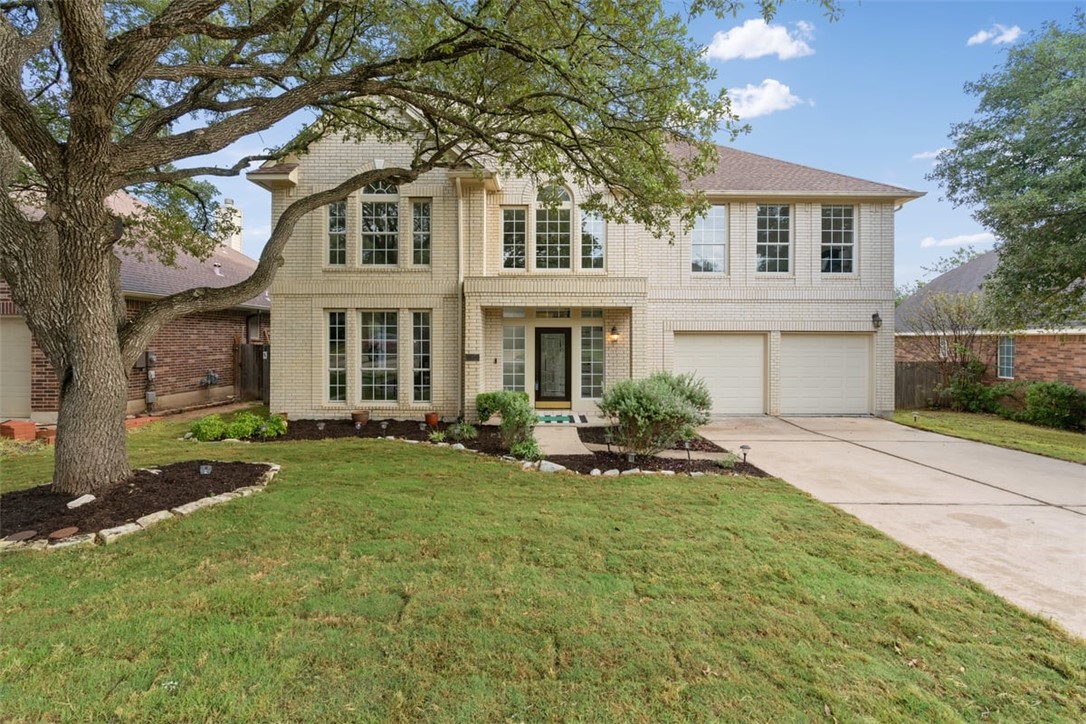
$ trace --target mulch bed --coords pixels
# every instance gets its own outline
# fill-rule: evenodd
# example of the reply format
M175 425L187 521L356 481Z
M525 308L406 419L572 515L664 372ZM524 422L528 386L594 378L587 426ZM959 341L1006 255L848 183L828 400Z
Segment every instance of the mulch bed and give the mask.
M270 467L265 464L195 460L161 466L159 475L142 469L135 471L131 477L103 491L94 493L98 499L70 511L65 505L77 496L53 493L49 484L27 489L0 494L0 538L25 530L37 531L36 539L46 538L51 532L74 526L82 533L95 532L133 522L144 515L173 508L203 498L258 484ZM203 461L212 464L212 474L205 476L199 475L199 466Z
M607 444L607 432L613 428L605 427L578 427L578 433L582 443L598 444L602 445ZM690 442L690 451L724 453L725 449L706 439L696 435ZM672 449L686 451L681 441Z
M634 462L630 463L625 454L618 453L596 452L592 455L546 456L547 460L556 463L576 472L587 474L596 469L603 471L614 469L621 471L637 468L643 471L658 471L669 470L679 474L698 472L722 475L741 475L759 477L768 477L764 471L748 463L737 462L731 468L725 469L721 467L713 460L692 460L667 458L652 456L635 456Z

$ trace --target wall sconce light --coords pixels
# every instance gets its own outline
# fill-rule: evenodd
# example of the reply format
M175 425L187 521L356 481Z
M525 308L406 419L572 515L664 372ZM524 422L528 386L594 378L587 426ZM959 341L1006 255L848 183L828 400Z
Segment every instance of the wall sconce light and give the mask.
M871 318L872 324L875 329L879 329L882 324L882 319L879 313L877 312L873 313Z
M612 327L608 335L608 340L611 344L615 344L619 341L620 337L617 327L613 326Z

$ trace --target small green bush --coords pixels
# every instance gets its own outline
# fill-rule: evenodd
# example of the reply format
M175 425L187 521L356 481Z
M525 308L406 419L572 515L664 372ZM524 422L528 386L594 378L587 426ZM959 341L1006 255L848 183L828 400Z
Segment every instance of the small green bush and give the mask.
M653 455L674 445L695 427L708 421L712 405L710 394L704 381L690 374L682 375L661 372L644 379L619 381L605 391L597 407L615 424L611 439L627 451L640 455Z
M1025 409L1019 416L1023 422L1068 430L1081 428L1086 420L1086 393L1068 384L1060 382L1038 382L1027 387L1025 393Z
M514 445L533 439L532 430L536 421L536 414L530 403L526 392L501 391L499 392L480 393L475 399L480 420L485 420L496 413L500 413L502 419L500 429L501 441L504 448L511 451Z
M276 415L270 415L256 431L256 436L266 440L284 435L287 431L288 424L286 420L280 416Z
M262 418L252 413L244 412L238 414L233 421L227 424L225 437L232 439L247 439L253 437L264 423Z
M446 430L446 434L449 438L459 442L471 441L476 439L478 435L477 429L471 424L464 422L458 422L449 426Z
M484 422L496 413L501 411L509 402L510 398L519 397L528 403L529 399L527 392L501 391L495 392L487 392L481 393L476 396L476 403L478 416L480 421Z
M195 421L190 427L190 431L195 438L202 442L208 442L222 439L225 435L227 427L219 414L213 414Z
M429 433L428 438L431 443L438 443L446 441L446 433L438 430L434 430Z
M196 439L205 442L227 439L244 439L255 438L270 439L285 434L288 424L281 416L273 415L266 419L252 413L245 412L239 414L230 423L226 423L218 414L209 415L194 422L190 427L190 431Z
M725 470L733 470L740 460L738 456L733 453L729 453L716 461L717 466Z
M537 442L533 437L519 442L511 446L509 450L510 454L519 459L531 461L539 460L543 458L543 454Z

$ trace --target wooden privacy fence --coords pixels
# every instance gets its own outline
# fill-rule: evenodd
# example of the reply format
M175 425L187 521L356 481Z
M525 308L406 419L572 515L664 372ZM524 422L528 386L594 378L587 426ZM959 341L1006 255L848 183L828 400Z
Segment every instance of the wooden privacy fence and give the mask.
M270 344L238 344L239 384L239 399L244 401L259 399L267 405L270 400L269 388L270 382Z
M934 362L895 362L895 409L914 409L928 407L931 401L937 400L939 396L936 391L942 380L938 363Z

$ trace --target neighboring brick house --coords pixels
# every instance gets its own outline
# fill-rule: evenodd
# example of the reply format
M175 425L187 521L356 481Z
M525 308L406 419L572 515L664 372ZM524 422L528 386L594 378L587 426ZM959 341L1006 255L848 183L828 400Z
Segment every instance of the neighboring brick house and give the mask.
M981 333L976 338L975 353L987 367L986 377L991 380L1061 381L1086 391L1086 326L1073 326L1061 330L1041 329L1017 330L1011 333ZM901 362L932 362L932 345L919 342L920 335L913 329L918 311L933 294L982 294L983 283L995 268L998 261L998 251L992 250L933 279L899 305L896 311L896 361Z
M292 332L279 338L272 364L271 405L293 417L337 418L357 408L406 419L434 409L447 417L473 417L476 393L504 389L527 391L536 407L592 412L604 388L617 380L668 370L695 372L709 381L716 413L771 414L888 414L893 408L893 259L895 210L921 193L826 172L722 147L716 171L696 182L712 205L708 214L672 246L637 225L605 222L581 210L582 189L557 184L558 207L548 207L531 181L481 169L437 170L399 188L377 184L309 215L296 229L272 288L276 325ZM306 156L250 172L249 179L272 192L272 222L295 197L331 187L365 168L402 165L410 160L408 147L329 140L314 145Z
M155 392L154 409L168 409L228 398L237 394L237 343L268 341L270 299L264 294L230 310L189 315L170 322L155 336L147 351L155 354L153 385L149 380L145 358L129 374L128 413L145 412L147 391ZM56 376L13 303L7 285L0 280L0 419L28 418L41 423L54 423L60 399ZM197 286L224 286L247 278L257 263L237 250L225 246L219 248L205 261L180 253L176 267L167 267L151 259L121 252L121 283L129 315L153 299ZM212 384L207 373L216 373Z

